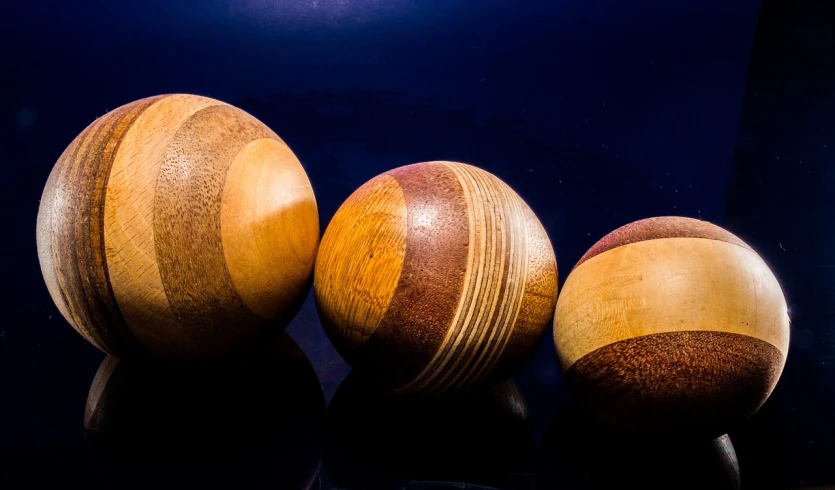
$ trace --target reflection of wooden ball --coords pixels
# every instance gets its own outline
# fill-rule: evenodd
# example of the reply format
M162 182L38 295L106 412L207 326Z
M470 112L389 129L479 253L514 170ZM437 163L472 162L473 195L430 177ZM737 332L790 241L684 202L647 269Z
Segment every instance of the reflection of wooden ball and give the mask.
M116 356L206 357L224 354L254 340L276 323L286 323L300 305L309 284L318 241L318 215L312 189L302 166L286 144L261 122L237 108L212 99L189 95L171 95L142 99L119 108L99 118L81 133L61 155L46 183L38 214L37 241L41 268L51 296L67 321L95 346Z
M738 490L740 486L740 470L735 448L728 434L713 439L706 437L683 437L679 434L627 433L614 430L594 418L585 408L572 401L560 408L551 424L544 433L537 451L536 473L543 476L536 488L573 488L615 489L638 488L645 490Z
M433 395L465 388L510 371L535 348L553 314L557 289L557 272L554 253L546 233L531 210L514 191L492 174L465 164L449 162L428 162L398 168L375 177L355 191L337 211L323 237L315 269L314 288L321 319L334 345L353 367L374 376L395 392Z
M320 438L325 409L325 401L314 369L297 344L285 333L279 333L276 337L244 351L238 355L218 361L181 364L123 361L107 355L90 386L84 417L85 438L92 452L108 465L120 468L112 476L117 478L108 488L123 488L122 477L131 479L131 489L139 478L144 483L165 481L171 488L260 487L267 481L271 488L308 488L320 465Z
M727 231L709 223L688 218L666 217L637 221L614 231L595 244L582 258L566 280L555 312L554 329L556 348L568 382L596 414L621 429L684 430L707 431L717 435L727 431L729 426L750 416L762 405L776 384L786 361L789 333L787 306L779 284L767 265L749 246Z
M506 380L492 386L439 398L416 398L385 394L355 373L350 373L340 385L329 404L326 415L324 465L332 484L340 488L401 487L394 484L397 480L439 481L454 480L459 482L478 483L497 488L524 488L524 485L498 485L507 475L525 469L534 454L536 439L526 400L512 380Z

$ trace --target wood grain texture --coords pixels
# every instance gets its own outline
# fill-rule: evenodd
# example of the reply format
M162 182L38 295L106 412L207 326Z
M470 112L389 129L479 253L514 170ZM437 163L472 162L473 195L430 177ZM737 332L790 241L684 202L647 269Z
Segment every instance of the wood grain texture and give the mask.
M310 267L315 257L311 252L316 250L319 236L318 222L317 215L316 202L312 198L312 187L297 159L288 146L273 138L264 138L248 142L235 157L228 171L223 188L221 215L222 246L232 282L244 303L259 316L266 319L272 319L293 308L300 293L298 286L311 280ZM307 295L306 287L301 293Z
M188 344L189 338L174 315L164 289L155 253L154 200L160 169L173 140L182 124L199 111L222 103L212 99L182 95L173 95L156 100L130 128L121 142L113 164L106 197L104 237L108 252L106 257L115 296L125 318L132 323L133 330L143 344L151 345Z
M406 204L402 189L394 178L383 174L364 184L348 198L331 221L323 237L315 268L315 276L324 279L317 282L316 296L322 321L334 329L330 334L331 340L344 357L350 359L354 350L365 342L377 328L390 304L400 277L406 250Z
M273 132L244 112L216 100L190 95L169 95L140 100L106 114L82 133L59 159L45 187L39 212L37 241L42 270L52 296L64 317L84 336L102 350L118 356L213 357L235 350L265 332L275 321L286 321L299 305L309 284L318 241L318 217L312 189L297 158Z
M357 356L356 367L369 373L381 373L385 380L385 384L397 389L413 380L438 352L455 318L457 307L463 292L468 256L470 252L468 209L461 185L453 172L442 163L431 162L426 165L406 166L388 172L404 190L407 217L406 230L407 244L403 267L393 297L380 325Z
M578 396L598 416L617 429L630 431L641 430L691 432L716 436L754 414L770 395L779 378L785 359L784 355L770 343L744 335L722 332L700 331L682 331L640 336L610 344L582 358L566 372L566 380Z
M639 220L623 226L606 235L587 251L575 266L575 268L591 258L609 250L625 245L648 240L679 237L690 238L703 238L722 241L734 244L753 251L746 243L728 231L709 222L686 217L668 216L663 216Z
M753 413L767 398L781 374L788 350L789 324L787 305L778 281L763 260L740 239L712 224L673 217L648 220L625 226L596 244L566 279L554 316L554 340L560 363L573 388L600 414L614 425L636 429L687 426L726 432L729 424Z
M491 174L471 166L452 162L428 162L393 169L363 186L339 209L323 238L316 270L314 288L323 323L338 349L355 368L374 374L395 393L437 395L478 385L501 372L508 373L532 350L552 316L556 293L556 263L549 239L534 215L514 191ZM372 297L356 286L378 277L385 278L386 289ZM375 298L373 316L349 316L368 307L370 298ZM358 271L349 288L342 287L345 270ZM371 196L385 197L386 204L377 203ZM386 211L372 214L370 206ZM358 243L363 244L362 253L356 253ZM362 332L352 337L347 332Z
M709 330L743 334L769 342L786 356L788 347L788 317L786 303L778 282L767 266L756 253L731 243L701 238L676 238L644 241L622 246L599 255L578 266L566 280L557 308L554 336L562 366L566 369L583 356L599 348L618 341L644 335L685 330Z
M103 232L106 222L105 199L113 161L118 153L118 143L135 120L157 100L145 99L118 109L95 121L81 133L61 156L52 171L42 197L38 214L37 239L40 263L46 284L60 311L71 325L93 344L104 350L109 346L116 355L135 355L143 350L127 326L116 299L106 256L107 252Z

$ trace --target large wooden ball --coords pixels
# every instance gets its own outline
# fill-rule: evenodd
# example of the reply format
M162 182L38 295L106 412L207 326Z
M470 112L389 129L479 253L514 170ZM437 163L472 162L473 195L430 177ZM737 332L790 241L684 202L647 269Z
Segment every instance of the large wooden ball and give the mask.
M42 195L37 224L37 245L42 272L52 298L67 321L92 344L113 355L171 358L216 357L241 347L292 318L309 287L319 236L317 209L311 185L298 159L276 134L246 112L216 100L192 95L166 95L139 100L121 107L97 119L70 144L52 170Z
M552 316L557 294L557 268L553 250L545 231L532 211L511 188L490 173L466 164L440 161L408 165L381 174L357 189L336 212L322 239L314 274L314 291L322 323L338 351L355 368L376 379L395 393L436 395L473 386L509 372L536 347Z
M789 321L786 302L778 281L760 256L735 235L707 222L679 217L660 217L633 222L605 236L584 255L567 278L557 305L553 326L556 349L568 383L593 412L617 428L628 430L691 431L719 435L757 411L776 385L786 359L789 337Z

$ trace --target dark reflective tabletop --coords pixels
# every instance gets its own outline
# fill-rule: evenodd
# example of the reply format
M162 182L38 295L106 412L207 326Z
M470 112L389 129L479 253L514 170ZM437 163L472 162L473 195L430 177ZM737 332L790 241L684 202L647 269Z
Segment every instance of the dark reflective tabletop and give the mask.
M284 334L229 360L186 365L122 361L107 355L93 375L83 408L83 424L76 424L64 445L12 452L4 460L4 481L11 486L113 488L159 486L175 488L485 488L609 488L613 486L656 488L739 488L739 464L731 438L686 440L656 436L640 436L617 433L600 424L575 402L565 403L538 438L527 399L512 378L478 390L437 399L407 398L387 394L352 372L340 380L327 405L314 366L293 339ZM337 364L331 374L345 369Z

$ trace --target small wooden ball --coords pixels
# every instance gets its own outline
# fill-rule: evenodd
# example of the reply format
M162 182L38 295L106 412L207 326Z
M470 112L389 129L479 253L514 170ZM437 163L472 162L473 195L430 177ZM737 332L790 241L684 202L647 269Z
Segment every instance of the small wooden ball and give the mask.
M55 164L44 189L37 220L37 243L41 269L52 298L66 320L82 335L101 350L120 357L195 358L221 356L242 347L290 320L303 300L310 283L319 235L318 214L312 187L297 157L273 131L244 111L210 98L179 94L147 98L127 104L97 119L72 142Z
M356 190L336 212L322 239L314 274L314 293L322 322L335 347L351 365L395 393L433 396L474 386L511 372L536 346L553 315L557 291L557 270L554 252L545 231L532 211L510 187L488 172L466 164L438 161L405 166L380 174Z
M556 310L553 327L556 349L568 383L593 412L616 428L629 430L704 432L716 437L757 411L776 385L786 360L789 337L789 320L786 302L778 281L761 257L739 238L718 226L699 220L677 217L660 217L638 221L619 228L600 240L582 257L565 282Z

